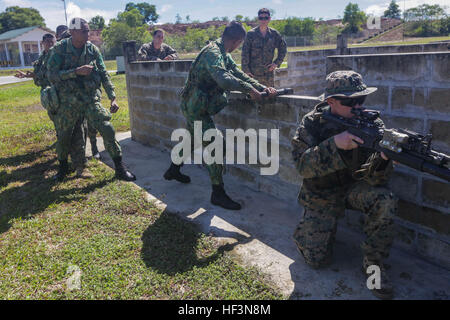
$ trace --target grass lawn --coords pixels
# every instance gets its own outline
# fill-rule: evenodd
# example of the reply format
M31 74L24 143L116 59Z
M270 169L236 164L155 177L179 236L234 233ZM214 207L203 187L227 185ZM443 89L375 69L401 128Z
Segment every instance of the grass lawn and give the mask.
M230 246L222 246L211 237L202 234L196 226L169 213L162 212L146 199L144 191L133 184L115 180L113 170L100 162L91 159L89 167L96 177L91 179L76 179L72 173L62 184L51 180L57 169L57 165L54 144L56 140L53 125L39 103L39 89L30 82L0 86L0 299L279 299L283 298L260 271L254 268L239 266L228 253ZM113 75L113 81L116 85L121 112L113 116L112 123L118 131L129 130L128 115L124 75Z

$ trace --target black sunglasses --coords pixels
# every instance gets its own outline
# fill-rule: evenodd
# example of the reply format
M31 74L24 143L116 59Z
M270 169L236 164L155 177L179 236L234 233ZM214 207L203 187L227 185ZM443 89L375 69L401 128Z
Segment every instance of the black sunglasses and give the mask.
M268 20L271 18L267 16L259 16L258 19L261 20Z
M348 107L354 107L357 105L361 105L365 102L366 96L359 96L361 97L353 98L349 98L337 97L333 97L337 100L340 101L341 104Z

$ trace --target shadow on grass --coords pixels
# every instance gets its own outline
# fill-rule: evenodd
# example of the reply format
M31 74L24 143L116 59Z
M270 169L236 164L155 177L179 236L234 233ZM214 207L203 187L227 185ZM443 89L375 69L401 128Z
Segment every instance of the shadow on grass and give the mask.
M53 190L59 183L51 178L44 178L47 171L52 170L56 171L56 157L49 157L45 158L45 151L53 147L51 146L43 150L26 155L22 155L4 159L0 159L0 164L16 165L35 161L35 163L25 167L14 170L10 173L0 172L0 188L6 186L12 182L18 185L10 187L0 193L0 234L8 231L11 226L10 220L17 218L27 219L32 218L35 214L40 213L47 209L50 205L75 202L84 199L86 195L98 188L102 188L115 179L113 178L86 184L79 184L75 187L67 188L57 188ZM44 158L42 162L36 162L40 158ZM64 180L68 182L71 178Z
M157 220L146 229L142 236L143 245L141 253L141 257L148 268L151 268L162 274L173 275L186 272L196 267L202 268L216 261L224 252L233 250L236 245L244 243L240 241L230 244L223 245L218 248L210 248L204 247L208 240L202 241L203 234L194 224L184 220L169 212L164 211ZM214 252L208 255L207 252ZM249 239L243 241L251 241Z
M28 153L4 158L0 158L0 166L17 166L22 164L27 163L33 162L40 158L48 151L55 148L56 143L51 144L53 145L48 146L45 148L38 151Z

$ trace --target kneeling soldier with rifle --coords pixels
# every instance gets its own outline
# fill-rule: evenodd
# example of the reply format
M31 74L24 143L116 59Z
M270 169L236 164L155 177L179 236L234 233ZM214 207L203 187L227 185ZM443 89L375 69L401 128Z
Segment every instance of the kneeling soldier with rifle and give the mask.
M338 218L342 216L346 208L363 211L366 216L364 230L367 237L361 246L363 253L363 270L365 274L369 266L377 265L381 272L381 288L371 290L376 297L384 299L393 298L393 289L383 264L383 259L387 258L394 238L393 222L392 218L396 211L398 201L386 185L389 175L392 170L392 162L382 152L378 152L359 146L365 142L360 138L349 133L346 127L335 122L325 120L323 115L328 114L335 115L347 119L353 118L352 109L360 109L367 95L375 92L378 88L369 88L363 83L361 75L353 71L336 71L326 77L327 87L320 103L311 112L304 116L292 142L295 165L303 180L303 185L299 195L299 201L305 208L304 215L294 234L294 239L307 264L314 268L319 268L330 265ZM383 122L376 118L377 125L382 128Z

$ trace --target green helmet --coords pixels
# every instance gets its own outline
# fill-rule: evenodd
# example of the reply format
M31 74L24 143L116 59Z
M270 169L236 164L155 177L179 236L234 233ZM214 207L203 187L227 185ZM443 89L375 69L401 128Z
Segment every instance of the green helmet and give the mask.
M374 92L378 89L374 87L368 87L364 83L360 74L354 71L350 70L346 70L342 71L336 71L329 74L326 78L326 87L325 92L318 98L323 101L328 98L333 97L353 97L364 96Z

